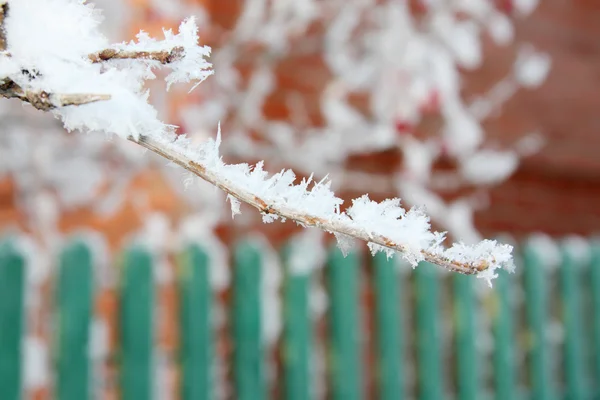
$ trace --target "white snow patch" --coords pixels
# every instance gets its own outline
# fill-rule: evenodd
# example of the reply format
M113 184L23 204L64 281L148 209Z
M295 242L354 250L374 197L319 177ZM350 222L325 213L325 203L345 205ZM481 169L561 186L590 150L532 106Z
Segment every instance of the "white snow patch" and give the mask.
M563 243L564 249L574 258L576 265L583 266L587 264L591 261L591 250L589 242L583 237L574 235L571 235L564 239Z
M527 241L527 246L530 246L535 253L541 260L543 265L547 268L553 269L558 267L562 262L562 256L559 248L556 242L550 236L540 233L538 233L530 237Z
M514 152L510 151L481 150L466 157L461 161L460 170L463 176L469 181L476 184L493 184L501 182L510 176L516 169L519 162L519 158Z
M315 228L307 228L293 238L292 241L288 263L289 263L289 270L292 275L310 275L312 271L324 265L326 257L326 250L322 243L323 232Z

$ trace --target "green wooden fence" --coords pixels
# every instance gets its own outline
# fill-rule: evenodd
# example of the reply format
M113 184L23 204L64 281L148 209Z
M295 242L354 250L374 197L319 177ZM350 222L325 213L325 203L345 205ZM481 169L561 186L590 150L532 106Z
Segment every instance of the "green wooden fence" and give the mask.
M239 244L233 253L231 270L234 276L227 300L216 296L210 285L211 255L199 245L191 245L176 257L179 298L179 354L173 362L180 372L179 395L183 400L216 398L215 364L218 348L213 315L216 302L226 302L231 351L221 354L230 366L228 376L234 398L253 400L276 398L300 400L313 398L315 381L314 370L315 342L325 343L327 397L334 399L439 399L451 397L459 399L600 399L600 244L591 240L585 253L572 251L567 244L559 246L560 264L551 267L544 249L526 242L518 251L518 273L501 273L491 290L475 278L441 272L433 265L422 264L412 273L399 273L399 264L381 254L371 259L355 253L344 258L336 248L331 250L323 268L300 273L288 267L290 243L281 260L285 278L281 290L283 328L278 346L280 368L272 367L278 379L268 379L268 363L274 360L262 337L263 315L261 293L263 253L252 241ZM53 335L53 398L69 400L92 398L94 378L88 354L95 288L94 281L95 260L90 245L77 239L64 248L56 265ZM119 393L122 399L155 399L154 367L156 294L153 269L156 261L149 250L139 245L125 249L117 263L120 273L119 300L119 350L111 358L117 361ZM0 398L8 400L23 398L23 339L27 330L25 312L27 254L19 248L17 239L0 241ZM328 295L328 310L319 322L311 310L311 295L315 285L323 285ZM362 301L367 285L371 285L372 300L366 304ZM315 329L320 322L326 329ZM374 331L367 335L367 325Z

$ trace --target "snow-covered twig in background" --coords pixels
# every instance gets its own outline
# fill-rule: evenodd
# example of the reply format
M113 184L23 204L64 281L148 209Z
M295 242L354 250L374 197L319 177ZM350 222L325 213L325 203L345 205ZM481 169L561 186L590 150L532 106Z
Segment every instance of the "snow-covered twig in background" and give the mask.
M378 203L364 196L354 200L352 205L344 212L339 209L342 202L329 188L329 182L313 183L311 178L294 185L295 174L289 169L269 177L260 163L253 167L246 164L228 165L223 162L219 153L220 133L216 141L210 140L195 148L186 137L174 135L173 127L160 121L154 108L147 103L147 95L142 89L143 80L154 78L151 69L166 63L172 70L166 83L200 81L211 75L210 64L203 58L209 55L210 49L197 45L197 28L193 19L184 20L177 35L165 30L165 41L156 41L141 32L137 42L110 47L97 31L98 21L95 11L91 6L70 0L26 0L11 3L11 11L6 19L7 49L11 54L10 61L5 56L0 65L0 75L20 85L27 83L27 91L58 94L79 91L94 93L100 90L110 96L110 100L71 107L39 108L62 118L67 129L102 131L128 139L178 164L228 193L234 213L239 211L240 200L256 208L263 214L263 222L291 219L304 226L314 226L335 234L343 251L351 244L350 237L367 241L372 252L385 251L389 254L398 250L413 266L424 260L462 274L475 274L489 280L495 277L494 269L502 267L512 268L511 247L487 240L475 245L456 244L445 250L441 245L445 234L431 231L428 217L418 208L404 210L397 198ZM116 57L120 54L140 54L143 62L127 57ZM100 55L107 48L115 49L104 55L115 55L104 60ZM24 76L24 71L40 71L33 76ZM109 63L110 58L120 58L123 63ZM149 56L154 52L162 52L163 58ZM175 48L177 57L167 59ZM68 25L55 23L60 20L69 21ZM75 37L71 31L80 32ZM36 27L33 33L28 27Z

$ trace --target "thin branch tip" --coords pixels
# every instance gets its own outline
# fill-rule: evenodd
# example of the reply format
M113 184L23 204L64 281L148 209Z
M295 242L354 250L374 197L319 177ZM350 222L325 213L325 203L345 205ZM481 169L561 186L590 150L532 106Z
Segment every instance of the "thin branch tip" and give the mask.
M183 58L185 54L185 49L179 45L169 50L151 51L137 51L129 50L107 49L88 55L89 60L93 63L99 63L112 60L146 60L157 61L163 64L169 64Z
M58 108L69 106L78 106L96 102L110 100L111 96L107 94L55 94L42 91L31 91L24 89L10 78L6 78L0 81L0 96L7 98L16 98L22 101L30 104L35 108L42 111L49 111Z

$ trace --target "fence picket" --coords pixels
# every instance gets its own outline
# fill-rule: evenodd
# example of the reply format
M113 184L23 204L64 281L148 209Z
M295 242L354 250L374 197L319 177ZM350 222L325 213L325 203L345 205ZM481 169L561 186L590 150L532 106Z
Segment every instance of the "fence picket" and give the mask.
M532 398L537 399L551 400L555 397L556 389L550 374L550 356L548 352L547 327L547 285L548 269L544 266L542 261L532 245L526 244L523 251L523 268L526 298L525 303L530 341L528 350L530 361L529 365L531 378L530 382Z
M564 366L563 370L566 378L566 397L572 400L583 399L588 399L586 384L585 380L587 371L585 369L582 350L582 344L584 337L582 327L581 304L581 274L583 267L570 253L568 248L563 247L562 252L563 258L560 270L560 279L562 295L561 300L563 304L563 321L565 332L564 355Z
M21 384L22 356L21 349L24 320L24 297L25 261L23 255L18 252L11 240L0 243L0 386L3 399L16 400L21 398Z
M153 391L152 382L153 319L152 314L154 294L153 283L152 257L148 250L136 246L126 250L124 257L121 294L121 313L120 317L121 335L121 398L125 400L149 400Z
M440 331L439 322L441 317L439 299L439 284L438 273L432 264L422 262L415 270L416 279L417 315L418 374L419 400L435 400L444 398L444 393L442 369L442 336Z
M289 400L307 400L311 398L310 360L311 344L311 332L312 326L309 307L310 273L295 273L290 269L289 260L291 250L289 246L284 253L285 266L287 271L284 287L284 350L283 354L284 372L285 398Z
M345 259L340 250L336 248L330 252L327 264L328 284L330 299L329 319L331 356L331 391L333 400L352 400L362 398L363 391L360 367L363 363L361 357L361 334L359 292L359 263L357 255L351 252Z
M399 298L401 275L396 272L395 258L388 259L386 254L380 252L373 259L374 274L376 323L378 367L378 382L379 399L384 400L398 400L404 398L403 387L404 383L402 365L403 354L402 350L401 305Z
M526 397L541 400L598 398L600 377L600 242L592 242L589 269L567 243L562 247L562 263L556 271L545 265L549 260L532 241L522 248L525 332L518 330L512 302L520 280L501 270L489 298L493 338L493 391L485 397L479 354L476 348L479 301L474 292L474 277L452 274L445 281L435 266L422 262L414 272L414 332L407 335L415 340L418 399L429 400L451 397L462 400L472 400L492 396L499 400L520 397L517 374L525 372ZM92 396L89 351L93 306L94 268L91 250L84 241L73 241L60 254L54 295L56 336L56 380L54 396L59 400L84 399ZM327 323L328 366L327 397L336 400L359 400L367 395L364 385L361 301L361 264L356 253L344 257L338 249L329 252L325 271L329 300ZM178 257L179 320L181 377L181 399L186 400L206 400L214 397L214 373L215 337L212 324L213 295L210 284L210 258L200 245L191 245ZM152 253L143 247L135 246L124 251L119 306L120 374L119 391L122 400L152 399L156 388L152 369L154 289ZM262 254L260 248L248 241L235 248L231 314L232 326L234 398L242 400L262 400L270 397L265 370L266 355L262 334ZM406 395L406 367L404 363L402 301L403 276L396 273L395 262L378 253L372 261L375 335L375 391L381 400L403 399ZM289 247L283 255L286 276L283 288L282 385L282 397L288 400L309 400L313 395L311 352L316 340L310 310L311 271L291 271ZM22 398L23 386L24 295L26 258L10 240L0 243L0 398L14 400ZM550 300L556 300L560 313L564 335L560 374L566 379L564 388L553 379L553 350L549 335ZM452 283L454 327L453 368L445 368L444 334L441 323L450 305L440 304L442 283ZM457 392L449 392L445 382L456 370ZM549 282L553 282L557 272L558 294L551 299ZM526 371L519 371L516 354L524 353Z
M260 250L250 243L246 242L236 247L234 258L235 262L233 294L233 329L234 351L234 376L236 392L236 398L242 400L258 400L266 398L266 392L264 374L264 357L261 336L261 284L262 274Z
M212 295L209 277L209 255L198 246L192 245L187 248L179 259L180 319L180 335L181 341L180 348L182 371L182 400L207 400L212 398L212 371L211 367L214 337L212 331L211 317Z
M80 400L90 398L89 373L90 368L88 354L89 337L92 307L93 276L92 257L91 251L85 243L79 241L70 244L61 254L56 291L56 302L58 323L57 382L57 398L61 400Z
M594 373L592 380L595 384L593 398L599 398L600 394L600 242L594 241L591 248L591 276L592 306L593 314L589 317L593 320L594 368Z
M516 369L514 350L513 311L510 302L511 297L510 286L512 284L507 271L500 270L497 277L494 281L494 287L496 299L496 307L492 318L494 342L494 349L493 358L495 385L495 398L499 400L510 399L516 398L515 377Z
M458 364L457 367L458 397L462 400L474 400L480 398L479 387L479 370L477 364L477 351L475 347L476 342L475 323L475 318L477 309L473 292L473 277L464 275L457 274L453 276L454 294L455 332L457 359Z

